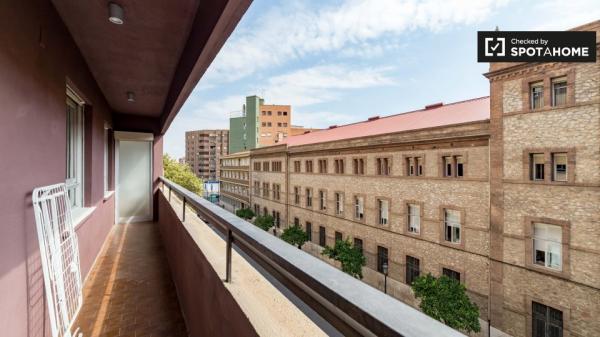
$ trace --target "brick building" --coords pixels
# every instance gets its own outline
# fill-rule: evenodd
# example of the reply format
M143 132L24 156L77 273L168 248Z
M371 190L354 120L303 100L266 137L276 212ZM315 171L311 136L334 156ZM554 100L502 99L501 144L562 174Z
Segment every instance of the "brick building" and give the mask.
M250 208L249 164L250 160L250 155L248 151L232 154L221 157L220 162L220 204L226 209L232 212L242 208Z
M280 228L297 222L309 232L311 241L304 249L318 255L321 246L333 244L336 239L348 238L362 248L367 258L363 281L383 290L385 277L383 272L387 264L387 293L408 303L416 305L408 284L418 274L448 275L464 283L471 298L479 307L483 330L487 332L486 322L489 318L496 336L502 332L517 336L583 336L600 335L600 231L600 67L597 63L493 64L486 76L490 81L490 96L449 104L433 104L417 111L341 126L288 138L283 144L251 150L251 203L255 211L275 215ZM577 29L599 31L598 21Z
M206 181L217 181L220 169L219 165L220 157L228 154L228 146L229 130L199 130L195 131L186 131L186 152L185 161L189 164L196 175Z

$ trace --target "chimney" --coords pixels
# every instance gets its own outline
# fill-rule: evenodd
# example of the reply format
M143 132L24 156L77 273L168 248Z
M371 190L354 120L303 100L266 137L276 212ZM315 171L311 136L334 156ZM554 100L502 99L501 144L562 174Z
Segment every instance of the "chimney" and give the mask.
M431 104L425 106L426 111L427 110L437 108L443 106L443 102L439 102Z

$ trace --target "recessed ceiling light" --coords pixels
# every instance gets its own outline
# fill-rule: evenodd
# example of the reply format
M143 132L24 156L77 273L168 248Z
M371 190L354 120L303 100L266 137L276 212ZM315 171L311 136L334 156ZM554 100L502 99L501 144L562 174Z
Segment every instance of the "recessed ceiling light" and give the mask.
M109 3L109 20L110 22L115 24L120 25L124 23L124 13L123 8L119 5L113 2Z
M129 91L128 93L127 91L127 101L130 102L135 102L135 96L134 92Z

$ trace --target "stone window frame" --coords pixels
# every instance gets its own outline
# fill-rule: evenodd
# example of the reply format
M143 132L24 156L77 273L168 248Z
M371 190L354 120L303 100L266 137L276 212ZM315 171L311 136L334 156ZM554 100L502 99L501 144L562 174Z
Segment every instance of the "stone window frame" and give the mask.
M367 165L367 157L365 156L355 156L353 157L352 158L352 175L364 176L365 174L366 169ZM360 166L357 167L357 173L355 173L354 162L354 160L358 160L360 162L361 158L363 162L362 173L360 171Z
M334 244L338 241L336 237L337 237L338 232L339 233L341 238L340 237L340 241L343 241L344 240L343 236L343 232L336 230L334 232Z
M334 192L334 216L344 218L345 213L346 209L345 200L345 192L343 191L337 190L335 191ZM340 204L342 205L342 210L338 214L336 206L337 207L335 196L336 194L340 194L341 196L341 200Z
M260 197L261 195L261 182L257 180L253 181L254 185L253 187L254 189L254 195Z
M523 300L524 309L523 311L526 315L526 335L531 337L533 332L532 321L533 315L532 311L533 301L553 308L562 311L563 315L563 337L570 337L570 330L571 311L569 307L566 307L555 302L544 299L526 294Z
M302 195L302 190L301 186L297 185L293 187L293 193L292 193L294 198L293 203L295 205L301 205ZM298 202L296 202L296 195L298 196ZM296 188L298 189L298 194L296 194Z
M345 175L346 173L346 158L342 157L334 157L333 159L334 165L334 169L333 173L339 175ZM339 166L337 173L335 169L336 167L336 161L339 165L340 162L340 160L342 164L341 171Z
M467 177L468 169L468 151L464 150L465 151L442 152L438 154L438 177L448 179L463 179ZM452 176L445 176L445 167L444 158L446 157L452 157L452 166L453 170L452 172ZM460 155L463 159L463 174L460 178L456 174L457 172L456 157Z
M318 173L321 174L328 174L328 158L319 158L317 159L318 165ZM324 165L322 166L321 164L323 161Z
M327 213L328 211L328 193L327 189L326 189L320 188L322 189L318 189L317 200L318 205L317 206L317 210L322 213ZM324 199L323 208L321 208L321 192L323 192Z
M265 199L269 197L270 185L268 182L263 182L262 185L262 197ZM266 189L265 187L266 185Z
M454 205L439 205L439 218L440 226L439 224L440 232L440 244L449 247L465 250L466 236L466 225L467 221L466 212L465 208ZM453 243L445 240L445 209L459 211L461 218L461 224L460 243Z
M375 206L374 208L376 212L377 223L377 227L384 228L388 228L391 226L392 210L392 199L388 197L380 196L375 196ZM386 224L382 224L380 223L379 208L379 200L386 201L388 202L388 211L387 222Z
M524 234L525 256L525 268L549 275L551 275L567 279L571 279L570 262L570 234L571 222L569 221L543 217L538 217L526 216L524 219ZM561 253L562 257L562 271L553 270L549 268L537 265L533 261L533 229L534 223L541 223L559 226L562 228L562 249Z
M281 184L277 184L273 183L272 186L272 195L274 200L280 200L281 198Z
M353 220L358 222L365 223L366 221L366 211L367 199L366 194L360 193L356 193L358 194L353 194L352 199L352 218ZM363 215L362 219L357 218L356 215L355 206L356 208L355 200L358 196L363 198Z
M306 159L305 162L305 173L313 174L314 172L314 159ZM310 167L310 172L308 169L310 165ZM310 161L310 164L309 166L308 164Z
M425 156L426 158L425 153L417 153L413 154L406 154L402 155L402 161L404 166L403 169L403 176L408 177L421 177L425 176L425 171L426 173L425 167L426 163ZM411 175L409 173L409 164L408 162L410 158L414 159L415 163L415 174ZM416 173L418 172L417 158L421 158L422 162L423 170L423 174L420 175Z
M314 205L314 195L313 193L314 191L312 187L307 187L303 190L305 190L304 199L305 208L309 209L313 209ZM310 196L311 204L309 207L307 200L308 202L308 193L305 192L309 190L310 190Z
M421 201L413 200L404 200L404 219L402 223L403 227L403 233L409 235L417 237L422 237L423 230L424 226L424 207L425 203ZM420 206L420 218L419 233L410 232L408 229L409 223L409 204L415 204Z
M439 269L439 275L440 277L444 275L443 273L443 269L449 269L460 273L460 283L466 286L466 269L461 267L457 267L445 264L440 264Z
M352 237L352 243L354 248L355 246L355 240L357 239L361 241L361 249L364 256L365 246L365 240L361 237L355 235L353 236Z
M557 70L548 71L543 75L538 75L527 77L522 79L521 88L522 110L526 112L536 112L551 109L557 109L566 107L575 104L575 69L559 69ZM566 77L567 83L567 99L566 104L558 106L552 106L552 79ZM538 82L543 82L543 106L539 108L533 109L531 105L530 90L531 85Z
M391 154L387 156L377 156L375 159L375 175L379 177L389 177L393 176L393 157ZM384 172L380 172L380 167L377 162L379 161L377 160L379 160L387 159L388 163L387 167L388 167L387 175L382 173Z
M293 165L294 165L294 169L293 172L296 173L300 173L302 170L301 163L303 162L300 160L294 160Z
M539 184L560 185L571 184L575 183L576 155L576 148L572 147L545 147L543 148L527 148L523 149L522 162L523 162L522 171L522 180L530 183ZM553 171L552 154L555 153L567 153L567 181L557 181L553 180L554 169ZM544 180L535 180L531 179L531 155L540 153L544 154Z
M400 264L403 270L402 276L402 280L401 280L404 284L408 285L406 277L407 265L406 261L408 256L419 259L419 276L423 276L424 274L424 258L422 254L405 253L404 255L403 253L403 258Z

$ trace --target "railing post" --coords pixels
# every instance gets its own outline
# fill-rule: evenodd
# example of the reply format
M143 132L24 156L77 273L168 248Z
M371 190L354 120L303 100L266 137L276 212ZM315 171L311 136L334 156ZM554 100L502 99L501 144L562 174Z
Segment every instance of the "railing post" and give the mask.
M227 236L226 253L226 277L225 282L231 283L231 270L232 250L233 238L232 231L228 230Z
M170 185L169 187L169 194L168 199L170 203L171 201L171 193L172 189Z
M183 210L182 221L185 222L186 210L186 198L184 195L183 200Z

